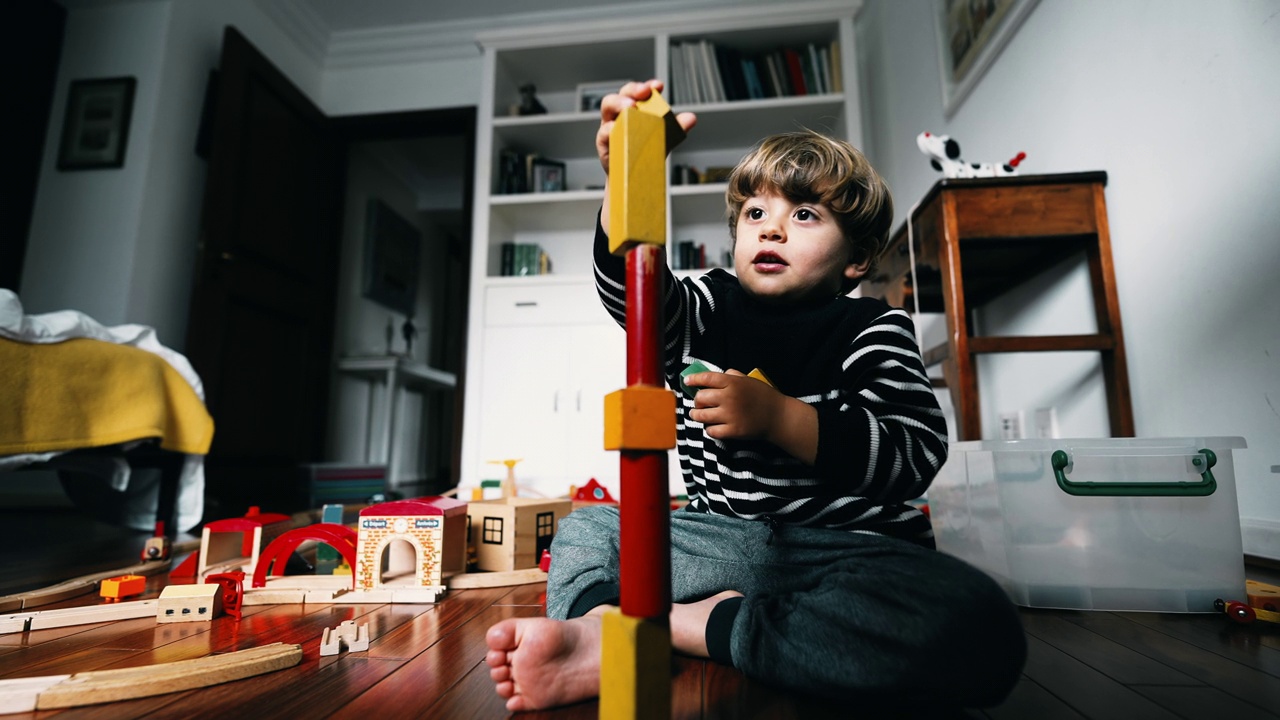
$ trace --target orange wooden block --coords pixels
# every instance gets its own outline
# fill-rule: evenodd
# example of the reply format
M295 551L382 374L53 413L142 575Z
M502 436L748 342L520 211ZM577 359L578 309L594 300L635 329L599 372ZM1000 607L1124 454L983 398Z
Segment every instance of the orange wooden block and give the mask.
M635 385L606 395L604 413L604 446L606 450L662 450L674 448L676 444L675 414L676 408L674 393L664 388L641 385Z
M1273 612L1280 611L1280 587L1251 580L1246 580L1246 592L1248 604L1255 608Z
M118 602L126 597L142 594L146 587L146 577L138 575L122 575L102 580L100 586L100 596L106 598L107 602Z

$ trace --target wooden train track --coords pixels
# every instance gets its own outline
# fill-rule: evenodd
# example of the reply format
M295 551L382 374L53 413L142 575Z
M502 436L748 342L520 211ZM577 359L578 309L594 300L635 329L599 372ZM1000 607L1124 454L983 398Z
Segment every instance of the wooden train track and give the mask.
M0 714L73 707L140 698L206 687L295 666L302 660L302 646L278 643L200 658L146 666L84 672L74 674L0 680Z

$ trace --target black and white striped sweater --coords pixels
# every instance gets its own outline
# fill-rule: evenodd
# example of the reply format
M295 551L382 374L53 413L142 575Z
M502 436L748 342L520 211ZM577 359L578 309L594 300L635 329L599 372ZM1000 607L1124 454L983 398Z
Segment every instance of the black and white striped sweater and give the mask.
M677 396L678 455L692 510L750 519L885 534L933 547L932 528L921 511L905 503L923 494L947 456L947 428L916 347L912 324L906 313L875 299L840 297L803 306L773 307L753 300L730 273L716 270L676 282L669 273L666 281L664 375ZM688 417L694 402L678 390L680 373L696 358L715 371L761 369L779 391L816 407L820 421L816 463L809 466L765 441L719 440L705 436L703 425ZM594 256L596 286L605 308L625 327L625 259L609 254L606 235L597 222Z

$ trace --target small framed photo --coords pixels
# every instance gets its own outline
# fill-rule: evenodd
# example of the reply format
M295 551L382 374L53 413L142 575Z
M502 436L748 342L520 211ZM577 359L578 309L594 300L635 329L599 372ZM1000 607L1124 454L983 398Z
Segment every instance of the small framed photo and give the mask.
M599 112L603 97L616 92L628 81L622 80L578 84L577 90L577 109L581 112Z
M535 158L532 162L532 192L559 192L566 190L565 163L558 161L541 158Z
M70 86L57 164L58 170L72 170L123 167L136 83L134 76L113 78L73 81Z

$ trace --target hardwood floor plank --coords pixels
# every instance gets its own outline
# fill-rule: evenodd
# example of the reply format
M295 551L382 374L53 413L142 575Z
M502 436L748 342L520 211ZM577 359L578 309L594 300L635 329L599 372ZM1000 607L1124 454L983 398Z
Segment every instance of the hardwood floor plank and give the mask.
M676 654L673 658L673 672L671 689L672 701L672 720L700 720L704 717L703 695L706 667L711 661Z
M505 700L496 694L486 663L478 662L462 680L447 690L440 699L428 709L423 717L442 718L502 718L508 715L505 705ZM530 714L521 713L518 717L522 720L531 717L540 717L549 720L596 720L599 705L594 701L588 701L561 708Z
M1027 633L1051 645L1122 684L1175 685L1195 686L1204 684L1193 676L1183 673L1077 624L1071 623L1060 613L1036 612L1023 612L1022 616L1024 627Z
M524 605L545 608L545 598L546 582L503 588L509 591L497 604L506 605Z
M1179 638L1168 635L1114 613L1085 613L1078 616L1072 616L1072 621L1178 670L1198 678L1203 682L1258 707L1267 708L1280 707L1280 682L1273 676L1194 645Z
M1275 720L1280 716L1242 701L1215 688L1205 686L1193 687L1151 686L1135 685L1132 689L1186 718L1203 718L1207 720L1221 718L1230 718L1234 720Z
M1135 720L1139 718L1173 718L1177 716L1139 694L1047 643L1035 637L1028 637L1028 657L1024 674L1086 717L1098 720L1113 718L1117 720Z
M89 626L80 626L80 631L73 633L58 633L62 637L46 642L35 636L45 633L54 633L53 629L25 633L31 636L30 645L18 653L11 653L0 657L0 677L31 676L58 674L65 671L48 670L59 658L103 645L114 640L120 633L136 632L155 628L155 619L139 618Z
M421 637L437 637L436 641L421 647L420 651L395 672L343 707L337 708L331 717L359 720L395 718L449 717L437 714L431 708L456 684L461 681L482 662L487 648L483 635L492 624L509 617L529 617L537 615L533 608L517 606L495 606L478 609L458 623L454 630L440 634L434 629L424 632ZM413 624L432 622L433 613L421 616ZM445 608L447 604L437 606L437 610Z
M464 623L469 621L505 594L505 588L488 588L454 592L443 602L428 607L411 621L403 624L381 639L379 643L371 645L369 652L371 657L386 658L413 658Z
M1201 648L1274 676L1280 679L1280 644L1280 626L1256 622L1249 625L1242 625L1228 620L1225 616L1203 615L1181 615L1138 613L1116 613L1123 618L1185 641Z
M1083 720L1084 716L1033 680L1023 676L1004 703L997 707L984 709L985 715L995 720L1024 720L1028 718L1039 720Z
M806 697L751 680L735 669L707 661L704 666L704 718L711 720L733 720L753 718L773 720L812 720L848 718L851 710L850 704L835 704L819 698Z

